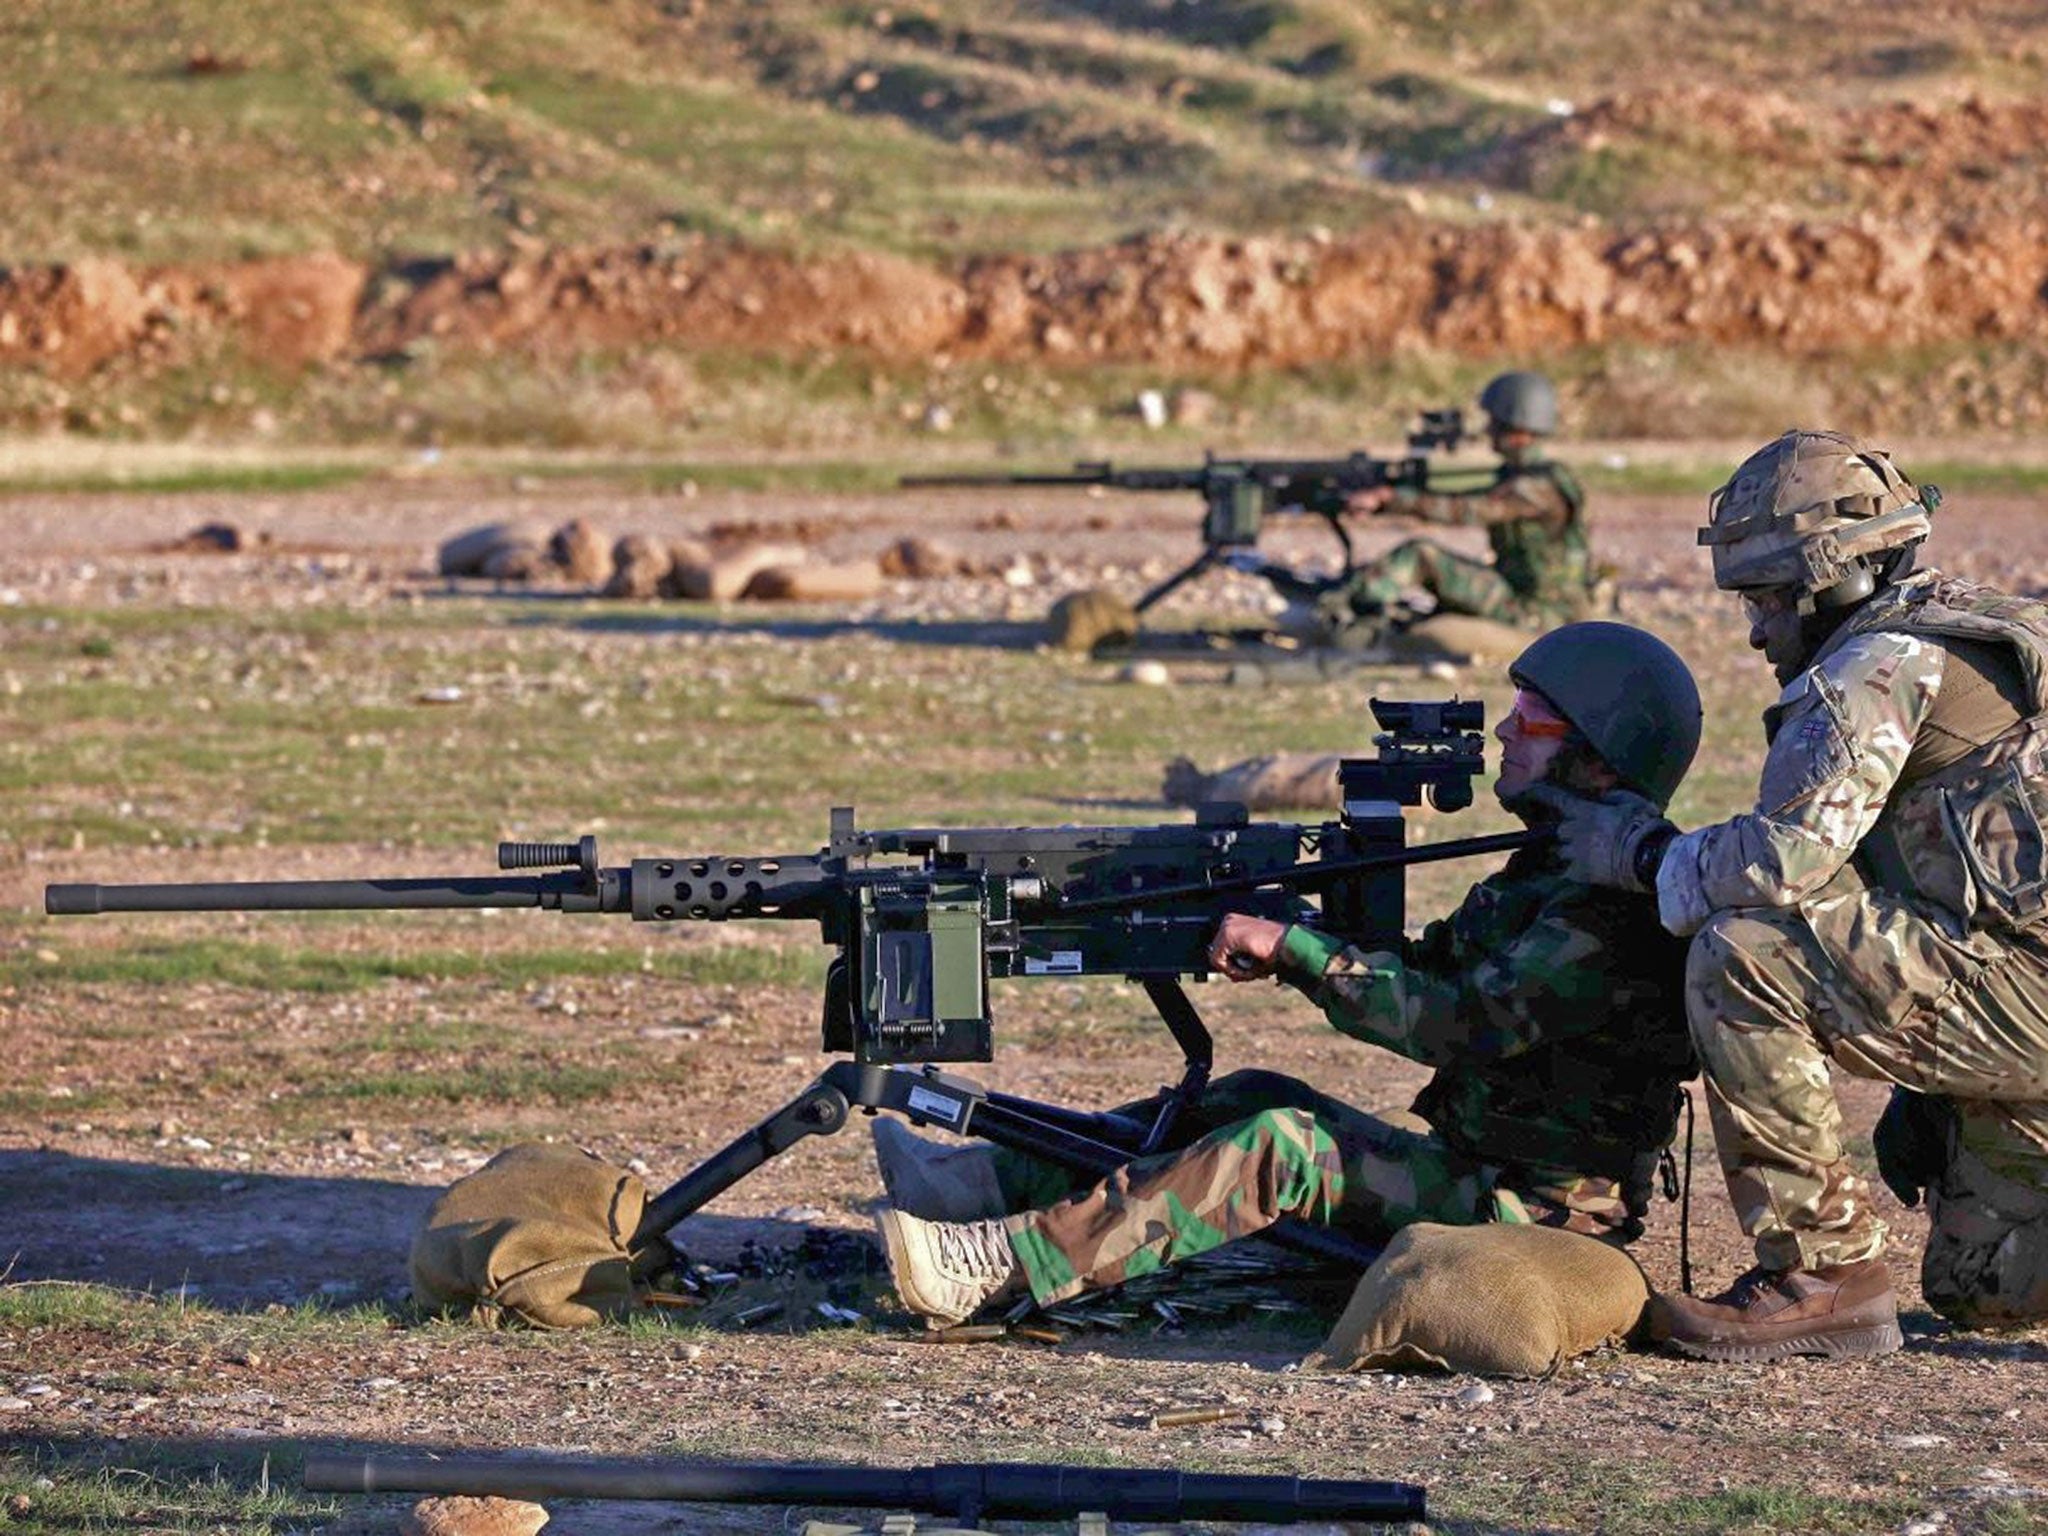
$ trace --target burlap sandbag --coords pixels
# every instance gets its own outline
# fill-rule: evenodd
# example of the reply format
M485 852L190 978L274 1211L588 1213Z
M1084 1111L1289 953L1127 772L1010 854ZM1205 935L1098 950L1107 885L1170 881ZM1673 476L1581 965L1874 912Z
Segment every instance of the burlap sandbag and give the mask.
M515 547L534 551L538 555L543 551L544 537L536 525L523 522L505 522L485 525L467 530L446 540L437 550L437 570L442 576L453 577L481 576L489 574L486 568L492 557L507 548Z
M1441 661L1457 666L1487 661L1511 661L1529 646L1535 632L1500 621L1462 614L1437 614L1387 635L1387 647L1396 660L1418 664Z
M883 574L874 560L856 560L836 564L810 563L781 564L763 568L751 578L740 595L746 600L812 602L862 601L880 594Z
M1347 1309L1324 1344L1303 1362L1310 1369L1344 1370L1436 1369L1485 1375L1539 1377L1555 1372L1564 1361L1635 1332L1648 1305L1649 1285L1633 1259L1623 1250L1593 1238L1551 1227L1491 1224L1467 1227L1420 1224L1403 1229L1362 1278Z
M430 1310L462 1314L490 1326L512 1320L547 1329L577 1328L627 1315L635 1301L627 1243L641 1219L648 1192L640 1179L570 1145L524 1144L512 1147L451 1186L432 1207L410 1253L414 1299Z
M1335 808L1337 802L1340 755L1288 752L1248 759L1205 775L1187 758L1176 758L1165 766L1161 794L1168 803L1193 807L1215 801L1237 802L1252 811L1297 807Z
M1064 596L1056 602L1047 617L1046 642L1057 649L1086 653L1105 641L1129 640L1139 632L1139 618L1132 604L1116 594L1097 589L1087 589Z

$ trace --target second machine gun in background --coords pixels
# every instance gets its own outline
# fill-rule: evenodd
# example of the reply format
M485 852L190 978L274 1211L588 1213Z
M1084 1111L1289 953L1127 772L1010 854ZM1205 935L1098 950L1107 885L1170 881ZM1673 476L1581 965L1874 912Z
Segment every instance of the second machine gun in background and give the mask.
M1461 410L1425 411L1408 439L1409 456L1385 459L1363 451L1333 459L1205 458L1199 466L1119 469L1107 462L1081 462L1068 472L1033 474L942 474L905 476L899 483L905 487L1094 486L1130 491L1197 492L1204 503L1201 553L1146 591L1131 608L1138 616L1218 564L1236 564L1269 581L1285 598L1297 599L1340 586L1358 565L1351 537L1342 520L1350 494L1382 486L1422 489L1428 484L1430 451L1454 452L1468 436ZM1319 576L1251 557L1266 518L1279 514L1307 514L1323 519L1340 546L1342 565L1336 577Z
M643 922L813 919L836 953L824 983L823 1050L848 1057L651 1201L632 1243L649 1273L669 1257L667 1231L764 1162L808 1137L842 1129L853 1108L898 1111L914 1121L1007 1146L1096 1179L1169 1145L1177 1117L1204 1092L1214 1044L1180 980L1207 977L1209 939L1227 911L1310 923L1356 943L1393 945L1404 933L1406 865L1514 850L1549 834L1528 830L1407 848L1402 808L1429 802L1444 812L1468 807L1484 760L1480 702L1373 703L1377 755L1341 764L1339 818L1315 826L1251 821L1241 805L1208 806L1191 825L858 830L851 809L834 810L828 844L814 855L651 857L603 868L593 836L568 844L500 844L499 869L548 873L454 878L132 885L58 884L45 888L46 911L60 916L128 912L524 907L629 916ZM1181 1077L1137 1115L1081 1111L988 1090L938 1064L992 1060L995 1038L988 997L992 978L1121 976L1142 986L1184 1057ZM1294 1249L1361 1263L1371 1255L1343 1235L1289 1221L1271 1234Z

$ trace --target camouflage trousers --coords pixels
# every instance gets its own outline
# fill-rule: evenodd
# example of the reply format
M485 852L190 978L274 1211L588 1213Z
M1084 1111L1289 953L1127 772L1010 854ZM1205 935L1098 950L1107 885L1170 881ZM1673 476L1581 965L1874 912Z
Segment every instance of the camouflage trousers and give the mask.
M1739 1218L1768 1268L1813 1268L1870 1258L1881 1251L1887 1228L1844 1148L1842 1116L1829 1081L1829 1062L1854 1075L1890 1082L1946 1100L1955 1107L1955 1151L1932 1199L1934 1222L1923 1282L1929 1301L1954 1317L1969 1314L1981 1293L2042 1295L2048 1280L2048 937L1973 932L1939 906L1866 886L1849 869L1798 908L1724 910L1696 935L1688 955L1687 1013L1702 1065L1720 1158Z
M1487 1221L1529 1222L1532 1213L1515 1192L1496 1186L1497 1171L1458 1153L1412 1116L1379 1117L1353 1109L1292 1078L1250 1070L1217 1081L1179 1129L1188 1142L1177 1150L1134 1161L1100 1183L1074 1190L1067 1175L1008 1156L998 1161L1005 1196L1067 1189L1049 1202L1004 1218L1007 1230L1036 1300L1044 1305L1122 1283L1259 1231L1289 1215L1381 1244L1403 1225L1421 1221L1466 1225Z
M1421 588L1435 598L1437 612L1471 615L1511 623L1526 617L1529 606L1491 564L1454 553L1431 539L1417 537L1402 542L1356 571L1345 593L1353 610L1360 613L1383 612L1397 606L1407 593Z

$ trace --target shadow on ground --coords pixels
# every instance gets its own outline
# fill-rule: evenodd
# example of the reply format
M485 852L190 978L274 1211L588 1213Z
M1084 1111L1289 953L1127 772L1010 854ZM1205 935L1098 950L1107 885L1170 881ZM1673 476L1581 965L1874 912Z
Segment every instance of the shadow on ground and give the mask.
M405 1302L409 1294L407 1259L412 1239L444 1185L417 1185L379 1179L237 1172L85 1157L45 1150L0 1150L0 1268L10 1282L77 1280L148 1294L179 1294L224 1311L248 1311L316 1299L335 1305ZM749 1240L778 1246L799 1230L788 1222L697 1215L688 1218L676 1235L696 1253L729 1255Z

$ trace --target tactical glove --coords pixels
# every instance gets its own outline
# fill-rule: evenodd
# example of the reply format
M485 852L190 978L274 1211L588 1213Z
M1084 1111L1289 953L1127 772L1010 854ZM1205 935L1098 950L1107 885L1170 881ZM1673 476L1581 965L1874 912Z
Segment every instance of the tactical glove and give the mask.
M1557 842L1570 877L1591 884L1644 893L1653 889L1658 856L1677 830L1652 801L1631 791L1615 789L1596 798L1575 794L1544 783L1528 789L1519 799L1554 814Z

